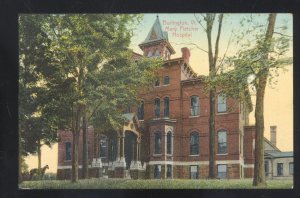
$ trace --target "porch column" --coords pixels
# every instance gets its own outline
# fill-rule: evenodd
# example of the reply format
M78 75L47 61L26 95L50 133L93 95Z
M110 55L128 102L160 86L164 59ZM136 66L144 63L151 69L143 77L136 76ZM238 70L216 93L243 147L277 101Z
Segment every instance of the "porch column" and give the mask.
M118 146L117 151L117 160L120 160L121 156L120 155L120 146L121 140L120 139L120 135L118 135L117 140L118 145L117 148Z
M136 161L138 161L140 160L139 157L140 159L139 155L140 157L139 151L140 153L140 149L139 146L140 148L140 144L137 138L136 140Z
M134 139L132 142L132 161L136 161L136 156L135 149L136 147Z
M124 159L125 154L124 156L124 149L125 139L125 135L123 131L122 138L122 156Z
M138 137L137 142L137 161L140 161L140 149L141 141L141 137Z

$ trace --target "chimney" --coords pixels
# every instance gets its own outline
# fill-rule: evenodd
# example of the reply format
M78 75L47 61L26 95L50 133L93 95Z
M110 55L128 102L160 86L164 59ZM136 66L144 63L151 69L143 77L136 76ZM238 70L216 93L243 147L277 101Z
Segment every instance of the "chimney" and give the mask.
M189 62L190 57L191 53L190 55L190 51L187 47L183 47L182 49L181 47L182 57L184 60L184 62L188 64Z
M276 146L276 134L277 126L270 126L270 140L273 145Z

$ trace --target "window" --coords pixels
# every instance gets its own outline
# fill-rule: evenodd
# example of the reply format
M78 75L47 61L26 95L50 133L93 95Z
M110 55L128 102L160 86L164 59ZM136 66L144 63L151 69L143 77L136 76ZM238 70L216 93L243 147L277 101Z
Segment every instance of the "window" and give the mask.
M289 165L289 174L292 175L294 174L294 167L293 162L290 162Z
M166 177L168 178L172 178L172 165L169 165L168 163L167 168L167 173Z
M108 147L107 141L107 137L103 135L100 136L99 147L99 157L102 158L106 158L107 156L107 147L108 149L107 145Z
M161 134L162 133L158 132L156 133L155 134L155 145L154 154L161 154Z
M173 144L172 137L172 133L169 131L167 134L167 154L172 154L172 142Z
M165 51L165 59L169 60L167 59L169 59L169 55L168 51Z
M170 80L169 77L170 76L165 76L164 79L164 85L168 85Z
M153 55L152 51L149 51L148 53L148 57L152 57Z
M161 99L157 98L155 100L155 118L159 118L160 116L160 100Z
M277 163L277 176L283 176L283 163Z
M219 131L218 134L218 154L223 154L227 153L227 132L225 131Z
M190 166L190 179L198 179L198 167L199 166L194 165Z
M117 153L116 154L117 150L117 141L116 140L112 140L110 148L111 149L110 156L110 160L113 161L116 159Z
M159 78L157 79L156 79L155 83L155 87L159 87L160 86L160 82Z
M161 177L161 165L154 165L154 178L156 179L160 179Z
M169 99L170 98L166 97L164 99L164 117L168 118L169 116Z
M65 143L66 153L65 160L71 160L71 142L67 142Z
M144 103L145 102L141 101L140 106L138 108L138 119L140 120L144 120Z
M226 112L227 110L226 99L227 101L225 94L219 94L218 97L218 111L219 113Z
M192 96L191 99L191 116L195 116L199 115L200 111L199 102L199 97L197 96Z
M193 132L191 135L190 144L190 154L193 155L198 155L199 153L199 136L197 132Z
M218 164L220 165L217 165L217 170L218 178L222 179L226 179L227 177L227 165L222 164Z
M267 160L265 160L265 176L268 176L269 174L269 161Z
M156 50L155 55L157 57L161 56L160 55L160 51L158 50Z

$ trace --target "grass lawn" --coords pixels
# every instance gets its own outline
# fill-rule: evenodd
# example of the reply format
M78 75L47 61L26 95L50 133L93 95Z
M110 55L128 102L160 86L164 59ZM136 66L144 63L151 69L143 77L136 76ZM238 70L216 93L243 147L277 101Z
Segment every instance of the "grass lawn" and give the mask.
M94 178L92 179L80 180L76 183L72 183L67 180L53 180L31 181L24 181L20 186L21 189L258 189L258 187L252 187L252 179L230 180L185 180L181 179L167 180L136 180L116 179L112 179ZM293 184L292 180L268 180L266 189L292 189Z

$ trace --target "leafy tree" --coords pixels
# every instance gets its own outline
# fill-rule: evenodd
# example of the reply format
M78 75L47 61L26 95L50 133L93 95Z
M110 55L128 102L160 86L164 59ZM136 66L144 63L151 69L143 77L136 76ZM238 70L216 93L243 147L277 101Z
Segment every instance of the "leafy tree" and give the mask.
M37 66L43 64L45 60L43 56L46 51L46 46L50 41L45 37L45 33L41 30L40 26L43 20L36 17L29 17L28 15L24 15L18 19L20 25L19 34L19 40L20 38L19 47L19 60L20 64L19 69L19 177L21 177L22 161L23 156L30 154L38 154L38 168L41 168L41 146L45 144L51 147L51 143L56 141L56 131L51 128L45 118L41 114L39 109L43 106L38 100L41 88L39 84L42 79L36 70Z
M265 90L268 80L271 84L272 82L278 74L279 69L284 69L285 66L291 63L291 59L286 57L286 53L289 48L289 36L285 35L284 30L285 32L286 27L280 28L281 32L274 32L276 19L276 14L269 14L269 16L266 30L263 29L255 34L255 45L246 44L243 50L239 51L236 56L227 58L227 67L232 69L227 72L217 76L218 77L211 81L214 86L219 86L228 95L234 98L240 99L246 103L249 109L252 109L252 104L248 86L252 87L256 96L255 115L255 127L256 131L255 140L255 161L253 185L256 186L266 186L264 167L264 102Z
M47 46L43 57L44 63L36 66L36 71L42 78L37 84L42 84L41 89L37 98L41 105L39 112L46 117L48 124L57 128L72 132L73 136L72 163L72 182L78 181L78 148L80 131L82 128L84 140L83 144L84 148L83 159L83 176L87 178L87 127L89 123L97 126L116 129L123 122L122 111L127 106L135 103L138 90L150 83L155 73L154 70L160 66L159 60L142 60L137 62L133 61L131 52L127 48L130 42L131 35L131 31L137 21L139 21L140 15L135 15L81 14L72 14L68 15L45 15L31 16L39 18L41 23L39 26L44 33L43 37L48 43L38 43Z

